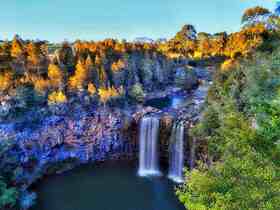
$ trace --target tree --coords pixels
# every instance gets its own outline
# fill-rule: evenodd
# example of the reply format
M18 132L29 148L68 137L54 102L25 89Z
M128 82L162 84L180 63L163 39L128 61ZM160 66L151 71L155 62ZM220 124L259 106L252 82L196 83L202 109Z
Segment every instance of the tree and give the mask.
M270 11L268 9L261 7L257 6L257 7L250 8L245 11L242 17L242 21L243 25L245 23L250 25L254 24L258 22L258 18L262 16L270 14Z
M50 81L41 77L36 77L36 80L35 78L33 82L34 86L34 89L39 93L43 95L45 95L50 88L53 88L51 84L50 85Z
M6 58L4 59L9 59L11 55L10 56L11 49L11 45L8 41L4 41L1 45L1 56L3 56Z
M184 25L180 31L175 35L175 40L176 40L180 41L189 39L192 40L196 39L196 33L197 33L194 26L192 25L191 25L188 24Z
M65 86L65 76L64 76L62 71L58 66L54 64L50 64L48 68L48 76L50 80L50 84L52 89L57 90L63 90Z
M7 92L12 85L13 83L13 79L12 75L9 71L5 71L7 72L0 73L0 94L5 93Z
M57 55L58 53L59 62L64 65L68 67L72 67L74 64L74 57L72 48L69 43L65 41L65 42L62 43L62 47L58 50Z
M208 37L205 33L203 36L200 34L200 38L198 42L198 46L197 51L201 53L203 57L206 57L211 55L211 50L212 50L211 46L212 46L211 44L209 34Z
M40 53L41 55L40 46L38 44L31 42L27 45L26 49L28 57L27 58L30 63L34 66L38 66L40 62Z
M264 39L268 36L268 31L263 24L257 24L250 27L244 28L239 32L238 32L232 34L228 37L226 46L224 50L224 54L229 57L233 58L237 56L235 55L240 55L244 56L249 54L250 53L263 43Z
M195 170L186 173L186 182L182 187L177 189L177 194L180 200L190 210L234 210L238 209L251 210L273 210L280 209L280 149L279 145L280 127L280 110L279 106L280 102L279 83L274 79L279 77L279 62L280 58L279 49L271 54L264 53L251 55L251 60L244 59L225 72L219 71L215 79L214 84L210 89L210 93L215 93L215 95L209 94L204 115L201 121L192 131L192 136L198 139L197 144L197 148L202 151L206 158L201 160Z
M98 70L99 86L102 87L106 87L107 85L108 80L107 79L107 74L103 65L101 65L101 66Z
M211 55L214 56L221 56L225 53L224 52L227 42L227 40L228 36L226 32L220 32L222 33L217 33L213 35L211 40L212 50Z
M142 85L138 83L137 83L134 85L133 86L130 92L130 96L136 101L139 102L143 102L144 100L145 94L143 90Z
M69 83L70 89L79 90L83 90L87 87L89 80L89 74L88 70L84 64L83 64L81 60L79 60L76 66L75 74L71 77L70 76Z
M112 63L111 67L112 71L116 72L123 69L127 66L124 60L119 59L118 61Z
M275 210L280 208L280 183L278 171L279 168L266 156L257 152L252 144L258 139L255 132L245 120L237 113L230 112L223 120L222 126L218 128L218 135L210 137L217 143L213 145L218 151L222 151L220 160L209 166L203 164L199 165L197 169L187 173L187 181L183 187L177 190L177 194L181 202L190 210L234 210L238 209L251 210Z
M24 51L24 46L19 36L17 35L13 38L12 43L11 51L11 55L13 58L17 58L23 55Z

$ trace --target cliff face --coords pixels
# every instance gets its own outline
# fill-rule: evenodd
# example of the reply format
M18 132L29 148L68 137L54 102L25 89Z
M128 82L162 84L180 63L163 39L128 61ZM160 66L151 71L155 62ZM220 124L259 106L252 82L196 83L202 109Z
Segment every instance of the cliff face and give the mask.
M134 155L137 149L136 143L130 140L133 139L124 133L126 124L132 122L124 122L127 118L119 111L100 110L93 114L84 116L79 119L72 119L68 117L52 116L44 120L40 126L34 130L27 128L20 130L16 129L14 124L0 126L0 139L12 139L14 145L8 152L5 157L9 156L15 161L11 163L6 163L6 167L13 167L22 172L16 175L16 180L21 183L30 184L37 178L43 175L46 169L53 164L71 159L79 163L86 163L92 161L101 161L110 159L129 158L135 158Z
M0 156L0 164L1 170L14 171L14 179L17 183L27 187L50 170L54 172L59 172L63 167L58 167L54 169L55 165L63 163L71 162L71 167L77 164L114 159L137 159L138 149L139 123L142 116L149 114L157 114L160 118L160 154L162 160L167 161L168 159L169 139L172 127L172 123L177 120L183 121L187 129L192 122L196 121L199 113L199 105L203 102L207 92L201 92L201 87L192 91L189 96L188 105L183 108L169 108L164 111L149 107L137 106L129 106L124 109L99 107L87 111L81 112L77 111L71 112L66 112L61 115L52 115L39 121L35 127L28 126L28 122L0 124L0 139L9 143L10 145L8 150ZM186 146L186 159L189 159L190 147ZM200 71L195 71L198 80L206 77L200 75ZM151 96L157 96L157 94L145 92Z

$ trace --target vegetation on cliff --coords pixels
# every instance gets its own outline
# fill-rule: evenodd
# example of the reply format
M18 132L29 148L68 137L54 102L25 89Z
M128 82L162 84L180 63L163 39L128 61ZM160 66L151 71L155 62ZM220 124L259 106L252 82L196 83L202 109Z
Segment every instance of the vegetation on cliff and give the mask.
M177 195L189 210L234 210L238 209L251 210L275 210L280 208L280 144L279 140L280 120L279 97L280 77L280 50L277 46L279 42L279 32L274 31L272 38L252 54L245 58L236 59L229 65L224 65L216 74L213 86L210 89L202 120L192 131L192 136L199 142L198 149L202 153L198 166L195 170L186 173L186 182L181 188L177 189ZM252 11L248 10L244 16L254 16ZM256 10L266 14L268 11L258 9ZM275 46L268 50L265 46Z
M11 209L16 206L19 194L16 187L12 185L10 176L11 176L9 169L5 168L3 168L4 163L1 161L12 161L9 159L5 158L7 150L8 150L10 146L7 142L2 139L1 138L0 149L0 160L1 160L0 164L1 168L0 175L0 209L7 209L5 208Z

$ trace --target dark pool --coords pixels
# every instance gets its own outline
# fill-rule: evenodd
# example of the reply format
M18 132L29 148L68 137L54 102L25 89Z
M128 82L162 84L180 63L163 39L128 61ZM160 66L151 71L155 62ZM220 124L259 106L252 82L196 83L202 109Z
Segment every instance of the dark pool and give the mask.
M164 177L158 178L143 178L137 177L137 171L134 163L128 162L109 162L96 165L89 165L78 168L60 175L48 177L35 187L38 193L37 205L32 210L184 210L184 207L178 201L174 193L174 187L173 183Z
M160 98L151 99L146 101L144 105L154 107L158 109L171 108L178 108L186 102L186 96L180 95L174 95L172 96L168 96Z

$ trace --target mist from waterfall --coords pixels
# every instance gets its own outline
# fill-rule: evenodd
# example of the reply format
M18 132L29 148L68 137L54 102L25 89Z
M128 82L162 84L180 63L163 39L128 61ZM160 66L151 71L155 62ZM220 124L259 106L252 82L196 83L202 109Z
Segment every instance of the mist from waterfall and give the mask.
M183 168L184 170L184 127L183 123L179 122L181 123L174 123L170 139L169 154L169 170L168 177L175 182L180 183L184 182Z
M156 176L161 175L159 168L158 144L159 130L159 119L155 117L149 116L147 117L143 117L140 124L140 145L139 164L139 168L138 172L139 176Z

